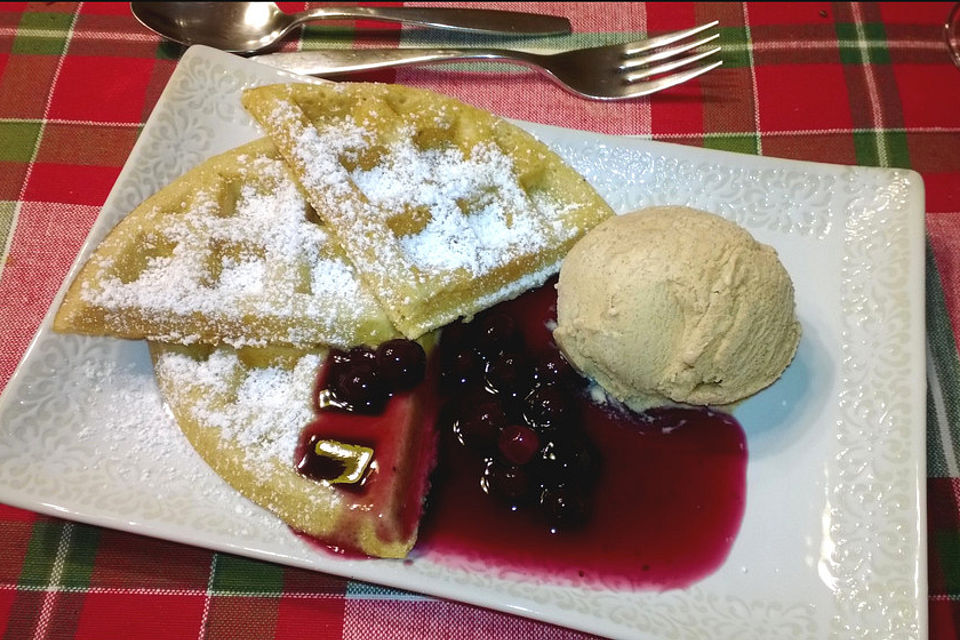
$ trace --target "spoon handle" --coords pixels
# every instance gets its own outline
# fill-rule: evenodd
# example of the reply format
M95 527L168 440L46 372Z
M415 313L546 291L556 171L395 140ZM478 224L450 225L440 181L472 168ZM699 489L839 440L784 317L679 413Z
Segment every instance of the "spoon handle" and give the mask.
M361 19L397 22L431 28L471 33L504 34L560 35L571 33L571 25L568 19L558 16L508 11L438 8L384 7L323 7L302 12L291 16L295 20L291 26L307 21L337 19Z

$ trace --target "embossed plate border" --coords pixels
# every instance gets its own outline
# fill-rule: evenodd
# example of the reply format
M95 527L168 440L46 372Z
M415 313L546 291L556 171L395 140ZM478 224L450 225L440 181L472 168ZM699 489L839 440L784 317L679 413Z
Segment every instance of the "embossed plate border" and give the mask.
M659 203L689 204L732 218L778 249L795 280L805 343L783 380L737 409L750 444L747 514L730 556L717 572L688 589L656 593L577 588L484 571L467 571L419 557L407 562L338 559L312 550L273 517L246 502L218 479L183 442L159 400L142 343L52 334L52 309L0 400L0 501L52 515L450 598L615 637L666 638L920 638L926 636L924 297L923 183L914 172L825 165L747 156L521 123L548 143L592 181L618 212ZM238 103L242 87L292 79L282 72L211 49L196 46L185 53L123 169L70 275L116 222L144 198L202 159L256 137L259 133ZM172 437L139 444L128 432L139 419ZM757 412L776 413L780 428L770 431L752 427ZM135 417L114 406L138 402Z

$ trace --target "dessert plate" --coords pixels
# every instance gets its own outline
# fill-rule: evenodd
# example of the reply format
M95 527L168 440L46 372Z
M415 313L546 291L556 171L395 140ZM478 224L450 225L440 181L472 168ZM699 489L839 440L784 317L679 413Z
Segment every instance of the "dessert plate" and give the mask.
M731 218L777 249L795 284L798 314L804 331L797 357L780 381L736 408L749 448L746 507L741 528L725 561L715 572L690 587L659 592L626 590L615 585L580 587L495 570L467 571L424 553L405 561L350 559L317 551L271 515L243 499L216 476L190 448L161 403L145 343L52 333L50 312L0 401L0 502L71 519L458 600L610 636L638 638L917 638L926 636L924 292L923 186L914 172L816 164L747 156L522 123L566 159L620 212L655 204L686 204ZM67 282L107 231L145 198L200 161L261 135L239 103L242 88L294 78L269 67L202 46L185 53L120 175Z

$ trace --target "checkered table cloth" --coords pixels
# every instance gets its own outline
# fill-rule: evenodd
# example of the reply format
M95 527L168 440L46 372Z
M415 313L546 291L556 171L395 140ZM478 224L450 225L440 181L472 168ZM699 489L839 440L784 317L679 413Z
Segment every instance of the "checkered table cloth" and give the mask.
M613 104L580 100L526 70L477 64L450 69L404 69L364 77L438 90L511 118L733 151L833 163L912 168L923 175L927 196L928 407L929 577L931 638L960 639L960 364L956 348L960 312L960 71L948 62L941 31L951 3L627 4L493 3L497 7L565 14L572 19L575 35L550 40L550 46L586 46L621 41L720 19L725 66L704 78L652 98ZM582 634L477 608L46 517L0 505L0 630L5 638L295 638L580 638ZM70 266L143 125L183 50L140 27L123 3L16 3L0 5L0 389L12 374ZM449 41L452 37L365 23L309 27L284 48L384 46ZM303 3L281 3L287 11L304 9Z

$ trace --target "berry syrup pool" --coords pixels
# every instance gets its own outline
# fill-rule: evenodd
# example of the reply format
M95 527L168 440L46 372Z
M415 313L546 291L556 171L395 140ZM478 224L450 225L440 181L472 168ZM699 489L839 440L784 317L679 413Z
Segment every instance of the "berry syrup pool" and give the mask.
M666 590L688 586L714 572L727 556L739 529L745 506L747 451L744 431L732 416L704 409L662 408L639 414L594 402L585 389L571 394L579 412L580 426L600 456L592 479L587 515L578 526L553 532L529 505L511 506L488 495L479 482L487 462L462 445L452 430L440 424L439 464L434 474L417 546L412 556L444 565L560 584L598 588ZM548 356L557 349L548 329L556 311L555 281L490 310L516 319L527 351Z

